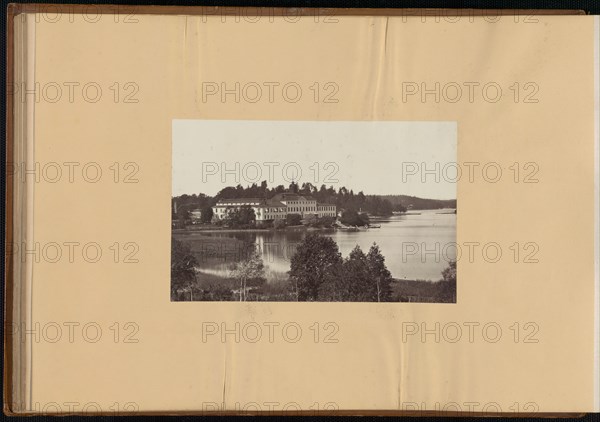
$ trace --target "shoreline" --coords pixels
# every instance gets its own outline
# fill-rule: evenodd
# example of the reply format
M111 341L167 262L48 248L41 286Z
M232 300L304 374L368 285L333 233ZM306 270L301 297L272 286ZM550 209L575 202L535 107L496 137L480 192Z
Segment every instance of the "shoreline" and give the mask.
M206 228L199 227L187 228L172 228L171 231L173 235L195 233L217 233L250 232L276 232L297 231L301 230L308 231L327 231L336 230L336 227L311 227L303 225L298 225L296 226L290 226L277 229L273 228L220 228L216 226L209 226ZM381 216L371 215L370 218L375 222L385 221L392 217L403 216L420 215L423 213L415 211L430 211L436 214L441 214L456 215L456 211L452 212L453 209L449 208L441 208L439 209L414 210L401 213L397 213L387 216Z
M203 272L203 269L197 266L196 271L196 275L204 277L212 281L236 281L234 278L217 274ZM417 284L422 283L429 285L436 284L442 280L432 281L434 280L410 279L403 279L392 277L392 283L413 283ZM284 283L289 282L289 278L286 279L282 279L266 281L267 284Z
M332 231L336 229L332 228L321 228L298 226L293 226L280 229L275 229L271 228L261 229L256 228L248 229L237 228L233 229L234 228L221 229L217 228L199 229L172 229L172 235L182 234L205 233L228 233L237 232L235 233L244 232L274 232L297 231Z

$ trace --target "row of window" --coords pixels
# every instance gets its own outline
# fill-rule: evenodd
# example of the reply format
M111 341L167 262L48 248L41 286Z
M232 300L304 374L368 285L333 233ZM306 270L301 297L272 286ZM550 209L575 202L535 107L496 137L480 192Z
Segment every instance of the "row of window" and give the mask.
M267 220L278 218L285 218L285 215L283 214L265 214L264 219ZM330 216L334 217L336 212L330 211L327 212L320 212L318 213L322 216Z
M289 212L294 212L311 211L316 211L316 207L310 207L306 206L308 207L288 207Z
M265 212L292 212L313 211L313 212L320 211L330 211L335 212L335 206L327 206L325 207L321 206L319 207L297 207L275 208L264 208ZM224 214L227 210L216 206L215 210L216 214Z
M291 212L314 211L312 212L319 211L335 211L335 207L333 206L328 206L322 207L324 206L316 207L296 207L288 206L287 208L287 212ZM286 212L286 208L268 208L267 207L266 212Z

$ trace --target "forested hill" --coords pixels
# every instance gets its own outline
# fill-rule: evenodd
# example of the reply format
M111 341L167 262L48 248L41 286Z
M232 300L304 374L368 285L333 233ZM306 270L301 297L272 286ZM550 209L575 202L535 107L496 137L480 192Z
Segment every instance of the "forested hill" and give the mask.
M456 208L456 200L443 200L427 199L403 195L371 195L360 192L356 193L351 189L343 187L336 190L331 186L327 188L324 184L318 187L309 183L304 183L300 185L293 183L287 188L282 185L269 188L264 180L260 185L255 184L245 187L241 185L225 187L213 197L203 194L182 195L173 198L173 212L177 209L181 213L189 212L193 209L208 209L221 199L244 198L270 198L279 193L290 192L308 196L320 203L335 204L338 210L351 210L379 216L388 216L395 212L404 212L411 209L417 210L451 208ZM210 211L205 214L210 216Z
M457 203L456 199L448 200L442 200L421 198L412 196L402 195L382 195L381 198L386 199L394 206L399 204L409 209L422 210L448 208L456 208Z

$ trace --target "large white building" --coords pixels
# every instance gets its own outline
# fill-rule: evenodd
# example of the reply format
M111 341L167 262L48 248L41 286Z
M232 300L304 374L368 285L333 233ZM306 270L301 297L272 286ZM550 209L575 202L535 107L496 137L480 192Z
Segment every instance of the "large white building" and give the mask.
M288 193L276 194L272 199L248 198L224 199L218 201L213 208L213 218L219 220L224 219L228 214L245 206L251 207L254 211L256 217L256 221L268 221L272 220L285 219L288 214L299 214L303 219L310 216L325 217L337 217L336 206L331 204L319 204L314 198L297 194Z
M337 215L336 206L332 204L328 204L322 203L324 204L317 204L317 213L318 217L325 217L323 216L332 217L336 217Z

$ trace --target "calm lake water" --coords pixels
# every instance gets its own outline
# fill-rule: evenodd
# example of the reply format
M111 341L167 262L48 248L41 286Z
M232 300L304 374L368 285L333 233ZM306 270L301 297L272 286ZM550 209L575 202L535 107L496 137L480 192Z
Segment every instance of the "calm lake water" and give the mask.
M414 280L439 280L443 269L447 267L448 260L456 259L456 215L453 210L424 210L382 219L371 218L371 224L380 224L382 228L375 228L353 232L339 230L319 231L322 235L334 238L344 258L358 244L366 254L374 242L378 244L386 260L386 265L395 278ZM305 230L289 231L275 231L187 232L174 234L174 238L190 243L193 252L199 260L199 272L227 277L232 264L248 254L252 250L258 250L261 254L267 270L267 280L271 281L288 278L286 274L290 267L290 259L299 243L309 231Z

